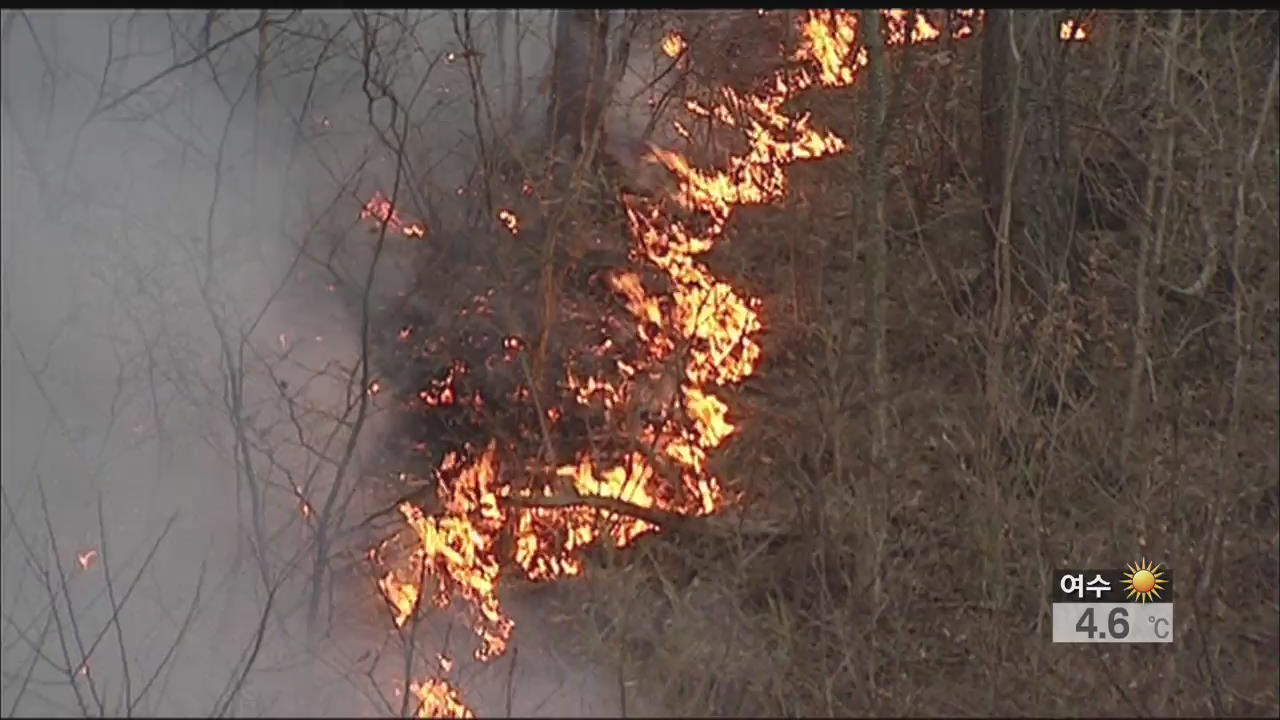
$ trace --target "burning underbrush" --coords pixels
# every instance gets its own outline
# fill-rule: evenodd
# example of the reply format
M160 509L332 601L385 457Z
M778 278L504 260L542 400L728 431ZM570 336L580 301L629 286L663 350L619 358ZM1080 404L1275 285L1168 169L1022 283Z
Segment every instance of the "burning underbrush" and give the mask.
M425 608L464 602L477 638L475 657L484 662L503 654L515 629L501 602L502 587L516 579L544 583L583 573L593 547L621 547L742 503L743 492L718 472L717 455L748 420L734 400L739 388L760 367L764 304L716 270L708 255L729 232L738 208L782 203L789 193L789 167L844 152L849 142L792 105L803 93L851 86L868 57L858 42L857 15L836 11L812 11L798 16L792 28L780 14L757 18L795 40L780 64L749 84L705 87L690 96L673 128L691 144L717 144L722 161L710 167L690 159L701 154L654 147L651 157L670 173L670 192L647 196L622 194L618 213L595 213L555 194L554 182L523 176L507 195L511 205L489 209L487 226L466 231L430 228L400 214L394 199L375 194L364 210L373 230L421 244L412 285L378 313L375 393L388 393L400 410L389 450L388 496L401 498L384 515L395 520L370 555L397 627ZM934 42L942 34L926 15L887 11L887 45ZM466 710L442 678L416 686L448 713ZM663 51L677 58L689 50L678 34L669 35ZM950 29L954 40L972 34L972 12Z

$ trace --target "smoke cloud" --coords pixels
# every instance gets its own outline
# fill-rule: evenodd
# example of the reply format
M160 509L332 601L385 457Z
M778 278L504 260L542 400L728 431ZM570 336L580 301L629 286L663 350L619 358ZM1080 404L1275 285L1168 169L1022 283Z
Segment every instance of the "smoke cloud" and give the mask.
M135 12L9 12L3 15L2 377L3 499L3 711L20 714L388 715L402 713L406 683L421 679L443 653L458 661L452 677L478 714L600 715L619 712L616 677L569 655L534 603L515 600L510 609L521 629L511 653L495 664L472 667L468 631L448 609L423 616L412 651L404 648L359 551L334 535L329 574L317 585L312 571L317 524L329 504L333 529L366 510L355 490L377 462L386 407L373 395L361 411L361 302L382 303L411 280L412 238L388 236L375 266L376 242L358 212L374 191L395 192L404 211L432 225L466 220L464 190L476 165L474 88L484 86L496 125L525 129L521 143L547 110L536 87L549 59L550 12L524 12L499 35L493 13ZM485 57L476 78L459 58L467 33ZM415 106L396 109L385 97L389 89ZM375 88L371 75L390 78L395 88Z

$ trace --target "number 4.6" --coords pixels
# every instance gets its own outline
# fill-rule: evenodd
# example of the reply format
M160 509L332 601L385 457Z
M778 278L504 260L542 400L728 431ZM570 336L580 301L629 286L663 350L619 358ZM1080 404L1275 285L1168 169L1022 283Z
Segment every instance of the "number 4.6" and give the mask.
M1110 637L1119 640L1125 639L1129 633L1128 608L1121 606L1111 607L1107 617L1107 628L1105 632L1099 631L1095 621L1095 607L1085 607L1075 625L1075 631L1085 634L1091 640L1095 638L1103 639Z

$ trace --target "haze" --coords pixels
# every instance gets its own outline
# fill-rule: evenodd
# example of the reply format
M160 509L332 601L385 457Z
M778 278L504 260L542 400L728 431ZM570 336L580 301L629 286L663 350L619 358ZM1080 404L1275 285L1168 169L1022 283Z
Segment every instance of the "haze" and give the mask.
M372 273L369 234L358 218L361 204L375 191L412 186L422 195L458 187L474 166L467 72L448 61L468 21L478 47L492 42L491 15L425 11L370 15L270 12L267 36L257 32L258 13L10 12L3 15L3 514L3 713L33 715L401 715L406 684L423 677L442 651L462 663L456 674L468 703L481 714L616 714L616 678L562 654L529 602L511 607L521 627L514 652L494 664L469 668L470 632L445 612L424 619L415 648L403 646L359 556L335 560L320 599L310 589L308 520L298 500L353 486L376 449L381 409L375 399L358 426L352 409L360 374L360 321L350 308L370 279L375 301L405 282L393 240ZM391 66L397 92L418 98L403 158L388 150L388 103L371 101L365 68ZM517 28L529 104L548 55L547 13L525 13ZM494 79L495 100L510 104L510 86ZM353 518L363 509L358 498L344 507Z

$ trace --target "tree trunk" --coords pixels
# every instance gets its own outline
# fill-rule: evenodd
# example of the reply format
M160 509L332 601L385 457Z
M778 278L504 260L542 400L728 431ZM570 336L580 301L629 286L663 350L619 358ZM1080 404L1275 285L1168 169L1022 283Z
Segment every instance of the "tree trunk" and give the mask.
M508 48L507 31L511 14L518 11L512 10L500 9L496 11L493 19L498 80L498 95L501 101L510 97L511 88L508 84L512 79L509 75L507 53Z
M550 148L569 147L576 158L598 146L598 135L602 127L608 57L607 52L608 20L604 11L586 9L558 10L551 80L551 101L548 118L548 140Z
M869 388L872 416L868 491L862 501L866 515L864 563L861 569L862 582L869 582L870 607L879 609L884 591L881 583L888 510L888 497L892 460L888 447L888 382L886 339L887 322L885 305L887 266L885 203L885 147L891 102L880 14L878 10L865 10L862 14L864 44L868 52L869 88L869 108L866 114L865 187L861 194L861 237L867 251L864 308L870 348ZM877 683L877 671L870 663L867 669L867 686L874 689ZM874 618L867 632L874 645Z
M1130 478L1149 478L1147 463L1136 451L1144 435L1141 431L1147 401L1146 380L1149 370L1154 296L1151 277L1161 255L1166 231L1167 205L1171 192L1176 139L1171 120L1177 111L1175 87L1177 41L1181 30L1182 15L1180 10L1174 10L1170 17L1163 61L1163 71L1157 83L1157 106L1156 132L1152 133L1149 165L1151 169L1144 190L1143 224L1139 232L1138 256L1134 279L1136 316L1133 326L1133 348L1129 369L1127 406L1121 433L1121 460Z
M1018 112L1023 121L1023 145L1018 151L1013 241L1015 254L1023 259L1017 268L1044 305L1051 303L1057 282L1064 277L1067 254L1072 243L1067 197L1068 168L1063 153L1064 138L1058 126L1062 121L1061 75L1064 45L1057 41L1057 13L1043 10L1019 13L1014 19L1018 48L1022 57L1020 85L1023 102Z
M952 100L956 91L955 72L942 72L937 76L941 86L942 119L940 125L941 143L937 157L936 179L937 184L947 183L957 175L962 161L956 149L964 146L960 134L959 114L950 109L954 106ZM953 34L957 26L955 9L948 9L944 11L943 35L942 40L944 52L954 59L955 45Z
M985 16L982 31L980 104L981 154L979 176L983 207L983 229L988 241L986 246L994 251L997 241L997 228L1002 200L1007 147L1009 138L1008 125L1010 116L1008 72L1013 63L1009 38L1010 10L989 9Z
M1032 11L1015 14L1007 10L989 10L983 28L980 122L982 131L980 183L984 211L983 228L991 248L997 245L1005 172L1009 162L1014 164L1016 180L1012 186L1010 233L1013 255L1019 261L1010 271L1026 279L1026 285L1046 304L1051 300L1057 281L1065 277L1072 245L1071 203L1063 121L1062 73L1065 68L1062 44L1056 41L1056 15L1049 11ZM1010 124L1015 115L1022 120L1016 144L1011 143ZM1016 83L1019 97L1017 108L1013 106L1012 93ZM1008 75L1016 66L1018 77Z
M887 421L886 398L887 388L885 307L887 248L886 244L884 148L890 103L880 18L877 12L865 11L864 18L865 44L868 50L870 107L866 117L867 130L864 135L868 142L865 152L866 186L861 194L863 231L861 235L866 247L867 267L864 308L868 324L871 355L871 391L873 410L871 457L881 468L888 460L886 449Z

